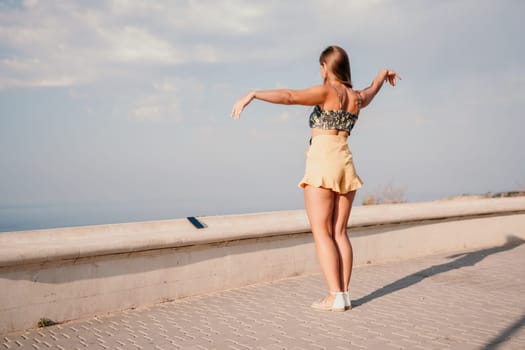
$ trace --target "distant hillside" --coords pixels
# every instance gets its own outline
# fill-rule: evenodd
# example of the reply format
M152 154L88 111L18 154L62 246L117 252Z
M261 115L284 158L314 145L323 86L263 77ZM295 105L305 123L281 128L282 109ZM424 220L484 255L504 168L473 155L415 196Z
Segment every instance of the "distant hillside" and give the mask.
M378 194L366 195L362 201L362 205L388 204L401 203L405 203L404 194L404 189L395 188L390 185ZM466 194L460 195L441 198L435 200L438 201L462 200L491 198L499 198L512 197L525 196L525 191L508 191L504 192L499 192L495 193L489 192L485 194Z
M489 192L485 194L477 195L464 194L462 195L447 197L439 199L440 200L459 200L470 199L493 198L499 198L512 197L525 196L525 191L509 191L505 192L499 192L495 193Z

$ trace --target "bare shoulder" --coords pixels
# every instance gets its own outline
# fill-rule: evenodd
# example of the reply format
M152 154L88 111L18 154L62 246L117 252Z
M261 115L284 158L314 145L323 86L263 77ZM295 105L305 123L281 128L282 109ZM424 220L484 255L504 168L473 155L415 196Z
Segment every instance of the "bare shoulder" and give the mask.
M324 103L329 93L328 88L324 85L315 85L302 90L290 90L290 104L311 105L316 105Z
M361 93L361 91L356 89L350 88L347 89L348 93L348 101L347 108L349 112L354 113L358 113L363 99Z

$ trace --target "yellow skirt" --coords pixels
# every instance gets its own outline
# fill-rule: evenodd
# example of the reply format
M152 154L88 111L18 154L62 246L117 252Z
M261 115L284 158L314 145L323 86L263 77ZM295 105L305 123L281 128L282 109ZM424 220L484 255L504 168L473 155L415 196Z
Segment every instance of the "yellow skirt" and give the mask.
M306 165L305 174L298 186L303 188L307 185L329 189L335 192L342 194L350 192L359 188L364 184L356 173L352 158L352 154L347 144L346 137L337 135L319 135L312 138L311 144L306 154Z

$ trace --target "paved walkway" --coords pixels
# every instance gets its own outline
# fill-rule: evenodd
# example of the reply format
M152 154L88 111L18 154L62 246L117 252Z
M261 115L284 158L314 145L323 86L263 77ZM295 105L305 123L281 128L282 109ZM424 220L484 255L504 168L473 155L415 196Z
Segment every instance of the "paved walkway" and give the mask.
M389 264L371 266L355 269L352 281L353 310L342 313L317 311L309 307L310 303L325 294L324 281L320 275L293 278L243 288L183 299L150 307L121 312L110 315L0 336L0 348L15 349L236 349L298 349L458 349L525 349L525 243L452 255L447 254Z

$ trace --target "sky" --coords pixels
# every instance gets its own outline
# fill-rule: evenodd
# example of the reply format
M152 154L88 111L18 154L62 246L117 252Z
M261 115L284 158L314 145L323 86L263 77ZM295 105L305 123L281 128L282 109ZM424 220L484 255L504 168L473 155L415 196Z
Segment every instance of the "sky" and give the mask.
M395 69L403 78L395 88L385 85L370 106L363 110L349 140L357 172L365 184L357 193L355 205L361 205L363 198L394 188L407 202L427 201L449 196L525 189L524 132L525 53L523 16L525 1L474 0L438 1L407 0L317 1L142 1L138 0L78 1L0 0L0 231L75 225L166 219L189 216L220 215L304 208L302 190L296 187L304 172L304 159L309 137L308 118L311 107L275 105L256 101L249 105L238 122L229 117L233 103L249 90L280 88L302 89L320 83L318 56L325 47L334 44L346 49L350 58L354 87L365 88L382 68Z

